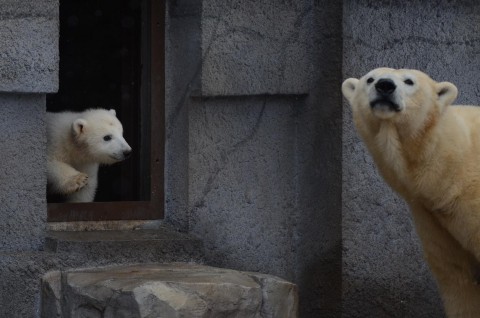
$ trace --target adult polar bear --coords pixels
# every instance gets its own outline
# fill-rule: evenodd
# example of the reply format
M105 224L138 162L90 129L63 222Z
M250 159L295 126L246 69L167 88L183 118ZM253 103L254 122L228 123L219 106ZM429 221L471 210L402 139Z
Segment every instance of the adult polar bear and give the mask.
M341 90L351 106L355 125L386 182L405 199L411 209L417 231L422 242L425 257L437 281L448 317L480 317L480 128L480 108L472 106L451 106L457 95L457 89L452 83L435 81L425 74L417 70L380 68L370 72L360 79L350 78L344 81Z
M47 169L48 191L52 194L59 194L65 196L67 202L93 202L97 186L97 177L99 164L109 165L124 160L131 153L131 148L123 137L123 128L116 116L115 110L95 109L90 109L83 112L73 112L47 113L47 152L48 156Z

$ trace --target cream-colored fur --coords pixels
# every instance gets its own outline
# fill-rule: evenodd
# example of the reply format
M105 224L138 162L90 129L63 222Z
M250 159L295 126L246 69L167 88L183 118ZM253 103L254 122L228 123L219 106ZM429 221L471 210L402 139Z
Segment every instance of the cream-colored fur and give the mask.
M47 171L48 189L49 193L64 195L67 202L90 202L94 199L97 186L97 172L100 164L109 165L124 160L132 150L123 137L123 128L116 116L115 110L95 109L90 109L83 112L73 112L47 113L47 152L48 156Z
M378 68L359 79L349 78L342 84L342 92L351 105L355 126L373 157L380 172L388 184L404 198L411 208L417 231L422 242L425 257L438 283L448 317L480 317L480 107L468 106L451 106L457 95L457 88L449 82L437 82L418 70Z

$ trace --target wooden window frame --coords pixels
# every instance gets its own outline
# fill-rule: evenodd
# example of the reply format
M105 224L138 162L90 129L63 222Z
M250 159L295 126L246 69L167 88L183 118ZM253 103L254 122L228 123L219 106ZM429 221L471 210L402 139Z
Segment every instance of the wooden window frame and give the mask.
M150 72L146 72L150 82L148 95L150 99L151 114L150 123L150 201L124 201L80 203L48 203L48 222L93 221L118 220L138 220L161 219L164 215L164 188L165 134L165 58L164 50L165 46L165 0L149 0L149 7L150 25L148 29L149 35L145 38L149 39L150 53L148 59Z

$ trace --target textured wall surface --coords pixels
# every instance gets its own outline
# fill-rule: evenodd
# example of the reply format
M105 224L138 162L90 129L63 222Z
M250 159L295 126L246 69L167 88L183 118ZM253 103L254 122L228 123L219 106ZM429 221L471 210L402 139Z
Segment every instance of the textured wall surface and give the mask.
M55 91L58 87L58 0L24 1L0 0L0 92L5 92L0 95L0 133L3 137L2 150L0 155L2 180L0 187L0 197L1 203L0 216L3 221L0 227L0 252L11 251L40 250L43 243L46 218L46 201L45 194L46 188L45 165L46 161L45 110L45 96L38 94L11 94L16 92L39 93Z
M0 92L55 92L58 88L58 63L59 59L58 46L58 0L28 0L24 1L8 0L0 0Z
M191 230L201 236L205 241L208 256L216 266L231 267L275 274L293 279L295 258L292 235L294 230L292 221L295 217L294 149L295 143L295 133L294 112L298 106L295 100L271 97L247 97L235 99L217 99L198 104L191 108L190 117L190 184Z
M299 284L300 318L339 317L341 296L344 317L439 317L443 313L434 282L423 260L420 246L406 205L383 183L352 125L350 111L339 94L342 78L361 76L370 69L381 66L418 68L430 74L434 79L451 81L459 87L459 103L477 103L479 91L476 74L480 64L478 39L480 7L475 1L328 1L168 0L167 4L166 45L166 222L183 231L193 233L203 240L207 264L248 271L259 271L280 276ZM4 141L0 157L2 164L0 254L0 271L0 307L7 316L15 309L19 317L32 316L39 311L38 280L45 271L71 267L169 260L187 260L190 253L180 246L177 254L134 253L125 246L107 249L101 257L83 252L67 253L37 252L42 248L46 216L44 163L45 159L44 96L32 94L0 94L0 128ZM0 1L0 91L48 92L57 89L57 1Z
M188 165L189 159L188 146L189 142L188 113L189 106L192 102L192 91L198 90L200 74L202 64L201 53L201 39L200 28L202 2L194 0L177 0L175 1L166 1L166 48L165 52L166 58L166 83L165 87L166 127L165 190L165 207L166 211L165 217L168 222L183 231L188 231L188 195L189 185Z
M45 195L46 187L45 165L46 161L45 110L45 95L32 94L26 95L0 94L0 135L3 136L2 143L2 150L0 154L0 200L1 204L0 211L0 252L36 250L42 248L46 219L46 199Z
M202 26L204 31L202 35L202 42L203 60L201 82L202 95L207 96L244 95L267 94L305 93L309 88L311 61L308 57L309 38L311 29L304 27L311 21L313 3L309 1L288 2L243 0L239 1L208 0L203 2Z
M327 1L203 1L199 7L199 1L168 1L167 34L167 222L203 238L206 249L206 262L211 265L278 275L300 285L300 317L336 316L339 312L341 273L340 269L341 219L341 96L338 88L341 82L341 4Z
M343 147L343 313L345 317L442 317L442 307L431 275L423 259L419 241L413 227L411 217L404 202L389 189L378 174L371 159L352 126L350 110L345 101L344 106ZM480 67L478 34L480 30L480 4L475 1L360 1L346 0L344 4L343 36L344 40L343 69L344 78L362 76L371 69L383 66L398 68L414 68L422 70L438 81L449 81L455 83L459 90L458 103L468 103L479 104L479 83L477 74Z

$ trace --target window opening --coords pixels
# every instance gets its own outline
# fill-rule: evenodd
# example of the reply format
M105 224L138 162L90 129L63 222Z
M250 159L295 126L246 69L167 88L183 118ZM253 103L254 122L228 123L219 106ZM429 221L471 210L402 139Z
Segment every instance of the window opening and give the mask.
M124 128L124 137L133 149L131 157L124 161L111 166L101 167L99 171L97 194L93 203L60 203L62 198L49 196L49 221L124 219L148 219L157 218L163 215L164 107L164 2L159 0L145 0L85 1L64 0L60 1L60 88L58 93L47 95L47 111L82 111L89 108L114 108Z

